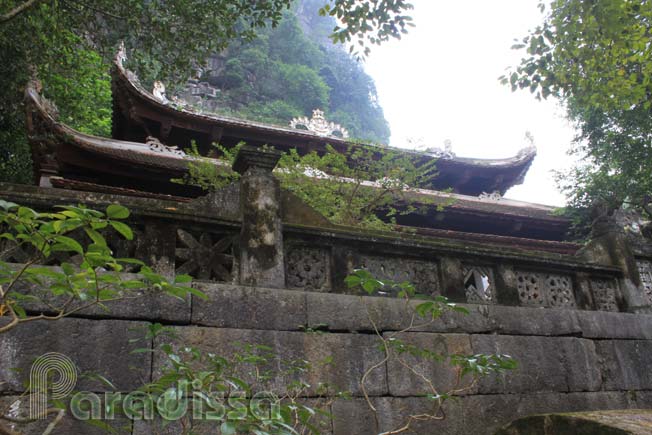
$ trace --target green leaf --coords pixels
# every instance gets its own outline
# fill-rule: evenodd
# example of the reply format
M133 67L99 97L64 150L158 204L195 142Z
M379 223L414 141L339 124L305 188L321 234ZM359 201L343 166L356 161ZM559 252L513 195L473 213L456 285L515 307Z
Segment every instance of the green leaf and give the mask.
M236 427L234 423L228 421L221 424L220 429L222 435L232 435L236 434Z
M81 245L75 240L69 237L61 235L58 235L53 238L58 243L51 248L54 250L73 251L79 254L83 254L83 249Z
M84 228L85 231L88 236L92 239L95 244L102 246L107 246L107 244L105 238L98 232L94 229L90 228Z
M117 204L112 204L107 207L106 212L107 217L114 219L123 219L128 218L130 214L129 210L125 207Z
M111 220L110 225L124 237L128 240L132 240L133 238L133 233L130 227L127 225L121 222L112 221Z

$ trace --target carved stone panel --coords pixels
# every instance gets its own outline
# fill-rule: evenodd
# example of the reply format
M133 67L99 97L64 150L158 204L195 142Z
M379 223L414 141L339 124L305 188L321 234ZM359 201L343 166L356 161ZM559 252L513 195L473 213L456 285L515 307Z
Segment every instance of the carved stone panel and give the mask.
M562 308L576 308L576 304L573 289L571 276L559 274L550 274L526 271L516 271L517 284L521 305Z
M286 253L286 282L289 288L295 288L316 291L329 291L331 286L330 283L330 256L328 250L304 246L295 246L289 248Z
M437 263L433 262L395 257L374 256L368 255L362 255L356 268L364 268L377 278L381 280L390 280L400 283L406 281L414 285L418 293L430 295L439 294L438 269Z
M218 234L203 232L194 234L178 228L177 233L177 246L175 250L176 260L176 274L188 274L197 279L210 280L224 282L233 282L234 264L233 245L235 238L235 234Z
M552 307L567 308L576 308L576 304L573 289L571 277L566 275L551 274L547 274L545 278L545 283L547 290L547 295L548 305Z
M546 306L546 301L541 274L521 271L516 271L517 286L520 300L522 305L537 306Z
M593 279L591 282L591 288L596 308L601 311L619 311L616 298L618 286L616 279Z
M641 281L642 288L647 299L652 304L652 262L649 260L637 259L637 266Z
M490 304L495 303L495 284L491 267L463 264L464 283L467 302L471 303Z

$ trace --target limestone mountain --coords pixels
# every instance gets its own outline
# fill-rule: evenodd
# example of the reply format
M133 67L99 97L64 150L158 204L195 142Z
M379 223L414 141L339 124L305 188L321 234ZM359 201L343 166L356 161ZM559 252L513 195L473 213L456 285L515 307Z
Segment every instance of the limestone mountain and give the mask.
M374 80L364 71L361 63L349 55L345 47L334 44L327 38L336 24L333 18L319 16L317 12L321 3L315 0L302 0L296 2L277 27L264 29L255 40L247 42L235 41L223 52L210 56L206 66L190 84L183 97L195 105L212 112L285 126L293 117L310 116L313 109L322 109L329 120L340 124L347 129L352 137L383 143L389 142L390 129L378 101Z

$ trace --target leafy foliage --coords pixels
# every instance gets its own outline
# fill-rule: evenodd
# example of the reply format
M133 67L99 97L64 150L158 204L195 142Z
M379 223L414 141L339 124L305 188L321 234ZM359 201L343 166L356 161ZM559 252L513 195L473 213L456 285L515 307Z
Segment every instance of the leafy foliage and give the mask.
M201 188L206 191L214 191L225 187L231 183L239 179L240 175L231 169L236 156L244 143L242 142L230 149L217 144L212 144L216 151L220 153L220 158L216 159L204 157L199 153L196 143L193 141L190 148L184 151L196 160L188 164L188 173L181 179L172 179L171 181L176 183L196 186Z
M345 0L343 1L335 1L333 5L327 5L320 9L320 14L336 17L343 27L336 26L331 37L335 42L349 43L355 40L362 49L364 55L368 54L370 50L368 43L379 44L392 38L400 39L401 35L407 33L407 27L413 26L412 18L402 13L413 8L411 4L403 0L367 0L363 1ZM351 52L356 51L355 46L351 46Z
M222 51L233 41L249 41L258 36L262 28L277 25L287 10L292 6L292 0L274 0L259 2L244 0L187 0L171 2L159 1L113 0L81 1L0 0L0 73L5 83L0 92L0 158L0 181L28 183L32 181L30 152L26 141L22 91L30 76L36 72L43 82L46 96L58 102L63 120L83 131L96 134L108 134L110 122L109 83L107 79L108 61L114 54L121 39L129 48L139 48L130 59L130 68L135 69L145 84L159 78L171 83L183 82L208 54ZM393 22L397 13L409 7L401 2L397 5L382 3L367 5L374 16L365 31L389 34L382 26ZM299 77L322 97L327 88L313 76ZM333 5L342 13L355 5L343 0L336 0ZM226 81L242 79L236 64ZM274 110L278 105L261 110L260 116L280 115ZM361 28L344 26L338 33L360 32ZM297 78L290 72L288 78ZM263 104L274 103L267 99ZM392 12L385 16L383 10Z
M279 161L279 169L275 173L280 180L282 187L292 192L331 221L338 224L360 226L372 229L390 229L396 215L418 211L409 195L412 186L418 185L423 178L432 174L435 170L434 161L418 167L409 155L392 150L360 145L351 145L346 152L339 152L328 146L323 154L312 152L302 157L294 150L287 153Z
M602 0L588 2L577 0L566 1L554 0L547 7L542 3L541 10L546 12L544 22L513 48L525 50L526 55L516 69L501 79L513 89L528 89L539 98L556 97L565 103L569 118L577 124L578 134L571 152L578 157L579 164L567 174L559 174L559 184L569 197L572 206L587 208L599 202L611 209L624 205L633 206L650 213L650 196L652 192L651 140L652 76L652 48L649 43L651 31L652 6L648 1Z
M379 435L402 433L409 430L412 423L416 421L439 420L445 418L442 407L446 401L452 399L455 395L470 390L479 379L488 375L504 373L517 367L517 363L510 355L492 354L476 354L472 355L452 354L422 347L410 342L407 332L418 330L433 323L446 313L469 314L465 308L449 301L444 296L427 297L416 295L414 286L408 282L397 283L390 280L379 280L366 270L358 269L344 279L346 284L351 289L359 288L369 295L389 293L385 289L399 288L398 297L406 301L407 326L398 331L389 333L380 331L377 326L377 321L367 309L370 323L380 342L380 346L385 356L382 362L371 367L362 377L361 385L370 408L376 413L376 408L372 405L366 391L365 383L370 373L394 358L404 368L407 376L417 376L426 386L424 396L433 403L429 411L418 415L410 415L405 418L404 425L399 428ZM421 369L419 361L425 361L448 365L456 371L456 379L454 384L448 391L440 391L435 379L431 379L428 372ZM427 300L412 301L417 296Z
M166 409L187 411L178 421L184 434L203 426L219 427L222 434L284 435L319 434L320 430L319 417L329 415L324 411L339 394L331 391L331 387L321 383L310 407L299 399L310 386L303 378L313 366L310 362L302 360L286 360L275 354L272 348L264 345L244 343L231 343L229 351L221 355L207 352L179 341L172 330L159 324L152 324L145 338L145 343L156 337L162 337L160 345L153 350L149 347L137 349L132 352L156 352L166 361L165 368L158 378L138 390L151 400L151 409L155 405L162 416L166 419ZM295 379L286 384L284 393L270 392L269 381L279 379ZM120 410L129 416L143 416L146 411L141 402Z
M22 323L37 320L56 320L93 307L107 308L108 303L126 299L142 297L145 291L158 291L183 299L190 293L205 298L202 292L183 285L190 280L190 276L178 275L173 282L154 272L140 261L132 258L115 258L108 246L104 234L109 228L130 241L134 236L130 227L122 221L130 216L127 208L116 204L109 205L104 213L81 206L60 206L58 211L53 213L40 213L30 208L0 200L0 227L5 229L0 238L4 242L5 250L3 256L14 250L31 253L30 258L18 268L0 261L0 316L7 316L10 320L0 326L0 333L8 331ZM139 277L126 279L122 273L126 265L140 265ZM61 262L60 268L37 266L60 254L69 259ZM85 246L71 236L73 232L85 235L90 242ZM25 290L24 283L33 285Z
M328 118L343 125L353 136L387 144L389 137L389 128L378 103L374 82L364 71L359 63L339 47L333 46L326 36L336 25L335 19L317 16L315 10L324 3L317 0L297 1L292 12L286 12L276 28L262 30L256 40L247 42L235 41L223 52L210 58L208 70L204 71L202 79L219 88L220 92L215 100L201 102L211 110L263 122L285 125L294 117L308 115L315 109L324 109Z

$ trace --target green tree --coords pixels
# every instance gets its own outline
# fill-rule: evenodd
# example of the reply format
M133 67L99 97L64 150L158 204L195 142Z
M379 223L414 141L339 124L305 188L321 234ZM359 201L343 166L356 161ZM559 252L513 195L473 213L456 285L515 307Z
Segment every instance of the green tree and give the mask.
M131 66L146 84L158 78L171 82L185 80L196 66L203 61L208 53L221 52L233 40L252 40L263 27L277 25L285 12L292 4L292 0L272 0L261 2L245 0L186 0L171 2L164 1L110 0L85 1L1 0L0 5L0 74L4 78L0 93L0 138L3 142L0 180L26 182L31 180L29 154L25 133L22 91L30 76L35 72L42 79L48 97L59 102L65 120L72 119L86 131L105 133L109 124L110 105L106 99L109 84L104 80L98 81L109 70L109 61L122 39L129 48L138 48L130 57ZM376 35L368 43L375 43L398 34L393 27L410 21L401 13L412 8L408 2L363 2L364 8L356 2L334 0L329 13L339 16L350 11L352 24L336 29L337 40L346 41L348 36Z
M547 7L542 3L539 8L545 13L544 22L513 47L527 53L518 66L501 80L515 89L528 89L539 98L556 97L566 106L568 116L576 125L578 133L570 153L578 157L579 164L568 173L559 175L559 184L567 194L572 206L587 208L597 203L605 204L611 209L624 205L635 207L652 216L650 205L652 190L652 128L652 48L650 44L652 17L652 4L644 0L598 0L589 2L578 0L554 0Z

